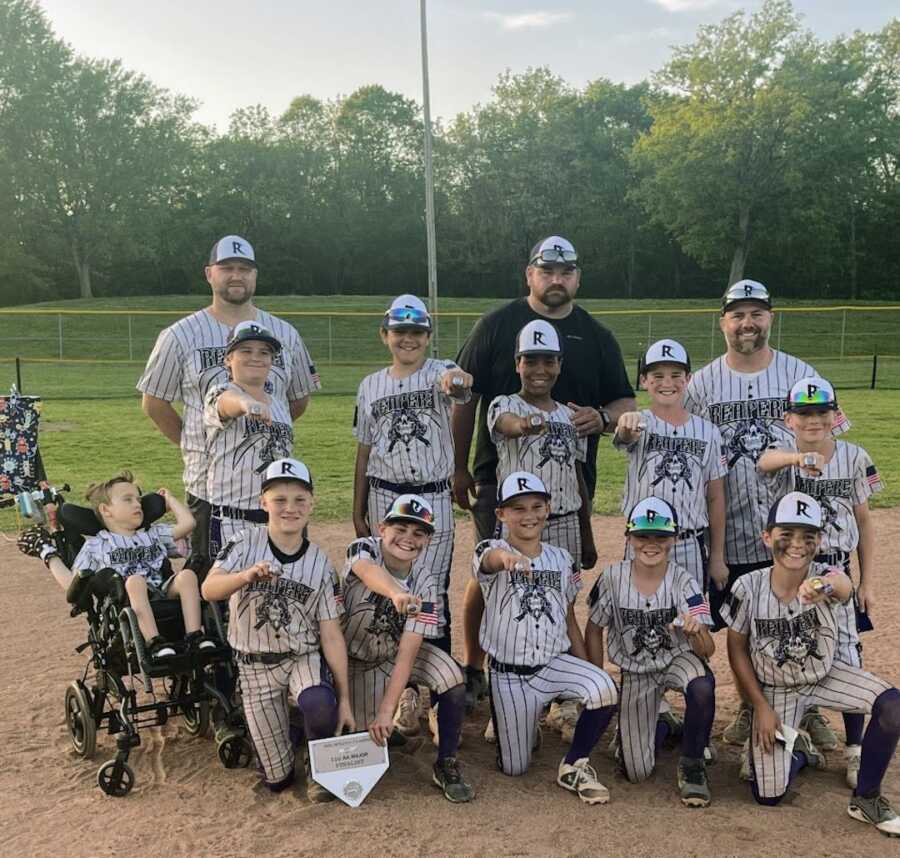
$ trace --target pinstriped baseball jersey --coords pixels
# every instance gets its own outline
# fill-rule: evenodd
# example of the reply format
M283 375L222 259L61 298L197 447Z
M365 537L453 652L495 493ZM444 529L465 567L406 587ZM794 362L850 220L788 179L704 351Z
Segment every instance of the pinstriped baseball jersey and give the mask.
M476 547L473 562L473 573L482 590L485 603L479 638L482 649L499 662L524 666L546 665L556 656L567 651L570 645L567 629L567 611L581 587L581 574L568 551L541 542L541 555L531 560L531 573L502 571L487 575L481 568L482 557L488 549L497 548L516 552L505 540L483 540Z
M833 457L825 464L820 476L812 476L797 467L787 467L764 476L772 501L791 491L804 492L817 500L822 507L825 526L820 549L821 554L839 551L851 553L856 549L859 539L858 525L854 513L854 507L867 501L870 496L884 488L879 475L867 452L857 445L836 439ZM787 452L797 453L795 440L789 439L772 447Z
M384 567L380 538L367 537L355 540L348 548L343 578L344 620L344 632L350 657L366 664L376 664L396 656L402 634L409 632L428 638L438 637L437 595L433 590L434 577L414 569L405 579L393 576L396 583L403 589L422 598L422 610L418 615L403 617L397 613L391 600L368 589L365 584L353 571L353 565L361 559Z
M153 524L149 528L137 530L131 537L104 530L93 536L88 536L71 566L74 570L95 572L105 568L111 568L124 578L134 575L145 577L149 584L159 587L163 584L162 566L168 556L178 554L173 537L173 526L166 524Z
M708 364L692 376L686 391L685 408L717 425L723 438L727 459L725 560L731 564L749 564L766 562L771 556L759 537L766 521L768 492L756 473L756 464L765 449L774 443L786 441L791 435L783 421L786 397L795 383L805 377L818 375L813 368L791 355L773 349L773 357L768 367L759 373L751 374L736 372L729 367L724 355ZM845 431L850 424L843 418L834 431Z
M579 438L571 419L571 412L565 405L555 402L554 410L548 413L528 403L518 394L495 397L489 405L487 420L487 427L498 454L497 477L498 484L513 472L523 471L537 475L551 493L551 514L558 515L579 510L581 505L575 462L585 462L587 453L587 437ZM539 415L544 417L546 429L539 435L526 435L515 438L505 436L495 429L498 418L506 412L519 416Z
M369 375L359 384L353 430L358 442L371 447L366 475L395 483L419 485L449 479L454 471L454 460L450 416L453 399L441 391L439 383L441 376L456 365L452 362L427 359L419 370L404 379L393 378L389 367ZM467 396L459 401L468 401L472 394L467 391Z
M627 513L641 499L652 496L664 499L675 509L680 527L686 530L703 529L709 525L706 494L708 482L727 476L724 442L719 431L713 423L693 414L684 425L676 426L654 415L648 408L641 412L647 426L632 444L626 445L614 436L613 443L617 449L628 451L629 461L621 507L623 513Z
M668 627L679 614L690 612L707 625L712 625L709 609L697 584L687 571L670 562L656 592L650 596L639 593L632 582L632 562L622 561L604 568L589 594L590 619L596 626L609 628L607 645L610 660L624 670L633 673L651 673L665 670L676 656L691 651L690 643L684 635Z
M339 579L336 571L326 555L314 544L304 540L299 552L291 558L286 557L270 543L267 528L252 528L242 532L227 543L216 558L214 565L224 572L233 574L244 570L258 562L268 561L273 569L280 569L280 574L267 581L256 581L238 590L230 597L228 639L232 648L243 653L269 653L290 652L302 655L319 649L319 621L339 618L343 612Z
M273 398L268 402L273 422L268 425L259 419L245 415L235 418L222 418L217 411L218 400L225 391L243 392L239 385L230 382L210 389L206 397L203 418L206 435L206 452L208 464L205 498L213 504L230 506L242 509L259 509L261 485L265 470L272 461L291 456L293 448L293 427L288 406L285 400Z
M169 402L183 401L181 447L184 464L184 482L186 490L193 495L205 499L207 470L206 437L202 415L205 396L211 387L229 381L223 364L230 328L214 318L206 308L182 319L161 331L137 387L141 392ZM271 331L282 344L282 352L275 356L266 391L274 398L288 402L303 398L321 387L318 375L304 343L293 326L270 314L257 309L256 320Z
M771 566L747 573L736 580L721 610L722 619L735 631L750 638L750 658L760 685L787 688L817 683L828 675L834 659L837 631L834 606L827 600L812 604L802 604L796 596L788 605L778 599L771 589ZM813 562L807 577L814 577L827 571L827 567Z

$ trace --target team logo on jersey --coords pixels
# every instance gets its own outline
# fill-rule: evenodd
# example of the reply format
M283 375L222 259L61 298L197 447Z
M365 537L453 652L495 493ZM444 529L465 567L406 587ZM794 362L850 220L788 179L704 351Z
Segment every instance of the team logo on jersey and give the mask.
M657 458L654 473L654 478L651 484L653 488L665 480L668 480L674 489L682 481L689 490L693 489L691 465L687 455L681 452L676 452L667 452Z
M771 431L767 422L760 418L755 418L739 423L728 442L730 456L728 463L729 468L733 467L740 458L750 459L754 464L758 462L764 451L775 442L776 438Z
M820 653L817 633L820 623L817 610L813 609L802 614L796 618L760 619L755 620L757 636L761 639L772 639L776 641L773 654L777 667L781 667L790 662L803 667L810 658L822 661L825 657Z
M842 532L843 529L838 522L840 515L840 504L837 499L842 498L849 499L852 494L852 480L843 478L832 479L810 478L798 474L795 478L795 490L809 495L819 502L823 512L823 527L832 528L837 532Z
M644 653L651 659L655 658L660 652L667 652L672 650L674 645L667 626L675 619L677 612L675 607L648 611L624 608L620 610L621 617L626 633L630 631L633 647L630 657L641 657Z
M427 429L414 410L410 408L402 408L392 413L390 428L388 432L389 442L388 451L392 452L398 443L402 443L407 452L415 440L430 448L430 443L426 437Z
M541 457L536 468L541 468L550 461L567 466L572 464L576 440L575 428L569 424L549 421L546 425L546 431L540 437L538 450Z
M546 587L533 581L520 587L519 600L521 610L514 618L516 622L520 622L529 615L537 624L543 616L552 622L553 617L549 600L547 596Z
M233 464L236 468L241 461L253 448L259 448L259 455L260 464L255 468L255 473L263 473L273 461L290 456L293 448L293 430L291 426L278 422L268 425L257 419L247 417L245 421L244 438L236 448L233 457Z
M253 628L258 631L265 625L269 625L277 631L285 629L290 625L291 615L286 596L271 589L264 592L262 600L256 609L257 622Z
M365 601L373 606L372 618L370 623L366 628L366 632L373 637L373 646L387 657L396 651L396 646L403 632L405 621L397 612L391 600L384 596L370 592Z

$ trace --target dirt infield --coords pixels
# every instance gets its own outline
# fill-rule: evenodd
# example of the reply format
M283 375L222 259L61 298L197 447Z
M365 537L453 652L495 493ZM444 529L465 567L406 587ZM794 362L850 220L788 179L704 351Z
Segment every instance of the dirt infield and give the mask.
M589 808L555 786L555 771L564 748L556 734L545 733L544 746L527 775L513 780L495 770L493 749L479 737L487 718L486 706L466 723L460 758L479 795L471 805L452 806L429 783L433 753L429 744L412 757L395 755L391 768L360 809L352 810L339 802L314 806L305 801L303 789L272 797L258 787L252 770L227 771L217 763L212 740L190 738L176 721L145 734L131 758L138 783L126 799L108 798L95 786L96 767L115 753L111 737L100 736L95 760L83 761L73 753L62 715L65 686L81 675L86 657L73 651L84 639L85 619L69 618L63 595L39 562L21 557L12 545L0 541L0 603L3 607L0 658L2 685L0 814L1 856L109 856L129 853L144 856L255 856L471 856L577 855L766 856L790 851L807 856L883 856L896 848L885 837L847 817L842 751L829 753L827 771L803 773L788 800L779 808L760 808L753 803L747 785L739 782L736 750L719 743L720 761L711 771L714 804L707 810L688 810L679 805L674 783L677 752L665 752L651 781L633 786L614 775L605 736L592 759L613 797L608 806ZM900 513L896 510L874 511L877 539L875 631L864 636L866 666L892 682L900 682L900 594L895 577L900 536ZM713 663L718 683L716 737L734 712L736 700L720 635ZM458 524L451 605L457 618L471 556L472 532L469 523ZM594 525L602 562L616 560L621 548L620 521L596 517ZM312 536L338 563L351 534L350 525L313 525ZM900 764L893 762L883 790L900 808ZM458 620L454 627L455 649L461 644ZM586 619L582 599L578 617Z

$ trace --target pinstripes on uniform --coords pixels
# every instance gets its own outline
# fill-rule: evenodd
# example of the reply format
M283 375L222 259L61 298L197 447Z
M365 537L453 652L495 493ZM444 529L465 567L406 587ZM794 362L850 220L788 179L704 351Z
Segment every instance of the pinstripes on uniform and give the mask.
M236 418L222 418L218 412L218 400L227 391L242 393L242 388L233 382L211 388L206 397L203 417L206 434L206 449L208 466L205 498L212 504L229 506L241 509L259 509L261 486L265 470L272 461L291 456L293 449L293 427L287 402L273 398L268 404L272 418L271 425L247 414Z
M413 569L407 578L393 578L401 588L422 598L424 609L416 616L400 617L389 598L372 592L353 571L353 565L361 559L384 567L381 538L362 538L354 541L348 549L343 581L344 615L344 632L350 658L349 662L351 698L358 729L363 729L375 718L395 665L400 639L404 633L418 634L424 637L412 667L410 682L427 687L438 695L465 682L462 670L452 657L427 641L440 635L437 612L434 607L437 595L434 578L424 570Z
M224 364L225 349L231 329L214 318L206 308L175 322L160 333L136 388L143 393L170 402L183 401L181 447L184 464L184 482L186 490L196 497L205 499L207 470L206 439L202 416L204 399L209 389L228 380ZM288 402L300 399L320 388L319 378L305 345L293 326L270 314L257 309L256 320L271 331L282 345L282 351L275 356L266 389L273 398Z
M615 704L617 697L616 685L606 672L584 660L565 654L570 645L567 629L567 611L581 587L581 574L567 551L542 542L540 555L531 560L531 573L501 571L490 575L482 571L482 558L490 548L515 551L505 540L485 540L476 547L473 564L473 573L483 592L485 605L480 632L480 644L490 657L489 685L500 767L507 775L522 774L528 767L541 710L554 699L577 700L592 709ZM525 675L499 669L497 663L535 669L533 674Z
M771 569L765 568L748 573L737 580L722 610L723 620L736 632L749 637L750 658L763 693L782 723L797 729L808 707L820 706L842 712L870 713L877 696L890 687L888 683L859 668L844 664L834 658L837 629L835 605L828 600L805 606L796 597L786 605L772 593L770 579ZM753 763L759 794L765 797L776 797L784 793L788 786L791 758L783 744L777 742L773 753L765 755L757 745L753 747ZM819 564L811 564L808 578L826 571Z
M756 472L756 464L766 448L789 439L790 433L783 421L786 398L795 383L805 377L817 375L814 368L790 355L773 349L773 358L766 369L754 374L736 372L729 367L724 355L694 373L687 387L685 405L688 410L714 423L722 434L727 459L725 560L732 565L762 563L771 558L760 537L765 524L767 492ZM834 431L845 431L850 425L844 418Z
M237 653L243 704L249 730L268 781L273 783L283 779L290 772L294 759L288 731L287 692L296 700L304 689L323 682L323 667L320 655L319 622L341 618L343 610L339 579L327 556L314 544L304 541L298 554L291 562L280 562L270 543L267 528L254 528L242 532L227 543L217 556L214 566L226 574L235 574L261 561L267 562L280 573L269 581L257 581L238 590L230 596L228 642ZM283 653L286 657L276 664L242 663L240 654Z
M314 543L305 542L301 555L293 562L284 565L277 558L270 545L267 528L254 528L243 531L226 544L217 557L214 565L226 573L237 573L261 561L269 562L281 574L269 580L257 581L238 590L230 597L228 639L232 648L241 653L288 653L305 654L319 649L319 622L340 617L343 613L338 575L327 557Z
M173 537L173 526L166 524L154 524L146 529L139 529L131 536L116 534L104 529L93 536L88 536L71 566L74 570L95 572L105 568L111 568L124 578L136 575L146 578L149 585L160 588L163 583L163 565L168 556L178 554Z
M825 526L819 551L823 555L835 555L841 558L836 566L849 574L849 556L858 547L859 533L854 506L867 502L869 497L883 488L879 474L866 451L862 447L837 439L833 456L824 466L820 476L814 477L793 466L763 476L770 493L770 502L792 491L801 491L815 498L822 507ZM838 624L837 659L848 665L861 667L860 641L857 629L854 602L850 600L844 604L834 605ZM797 452L796 442L792 438L776 447L787 452Z
M485 652L500 662L529 666L547 665L555 656L568 650L570 645L567 629L567 610L581 588L581 575L568 551L541 542L541 554L532 560L530 573L502 571L489 575L482 570L482 557L490 548L516 552L505 540L485 540L476 546L473 564L473 573L483 592L485 607L480 630L480 645Z
M507 775L522 775L529 766L540 716L545 707L555 700L576 700L590 710L615 705L619 696L614 681L605 671L588 662L568 654L558 654L532 675L523 675L495 669L492 663L489 673L489 684L491 708L497 742L498 767Z
M419 485L451 478L454 468L454 458L450 419L451 407L454 400L440 390L440 377L456 365L452 362L427 359L420 369L406 378L393 378L389 367L367 376L359 384L353 430L358 442L371 447L366 475L395 483ZM468 401L472 394L467 392L468 396L458 401Z
M537 475L551 493L551 514L560 515L578 511L582 504L576 472L576 462L585 463L587 451L587 439L578 437L568 407L555 401L553 412L547 412L526 402L518 393L510 396L497 396L490 404L487 417L487 426L498 453L497 483L501 484L512 472L523 471ZM539 435L524 435L520 437L507 437L495 429L498 418L507 413L522 417L538 415L545 419L545 430Z
M603 570L589 593L589 621L602 628L608 628L607 647L610 660L622 669L619 709L619 742L624 766L628 779L636 783L649 777L655 765L654 738L660 703L667 688L685 693L689 682L708 674L707 663L693 652L686 637L670 625L677 616L690 612L689 598L693 604L702 596L700 588L688 572L670 561L657 590L651 595L642 594L634 587L631 561L622 561ZM708 611L697 615L701 622L712 625Z

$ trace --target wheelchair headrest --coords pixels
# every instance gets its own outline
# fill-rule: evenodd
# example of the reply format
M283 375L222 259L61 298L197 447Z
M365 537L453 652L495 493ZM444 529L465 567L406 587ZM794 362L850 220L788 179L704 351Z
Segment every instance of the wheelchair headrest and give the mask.
M74 530L81 535L90 536L96 535L104 527L99 518L90 507L84 507L66 502L62 504L59 513L60 520L65 527ZM149 493L141 496L141 505L144 515L140 528L146 528L165 514L166 510L165 498L156 493Z

